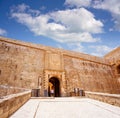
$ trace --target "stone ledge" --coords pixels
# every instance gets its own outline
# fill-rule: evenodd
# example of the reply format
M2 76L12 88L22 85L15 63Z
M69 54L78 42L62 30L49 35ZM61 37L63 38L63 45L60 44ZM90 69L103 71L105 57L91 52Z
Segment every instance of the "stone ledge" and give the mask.
M120 94L113 94L105 93L95 92L85 91L85 93L95 94L98 95L102 95L112 97L116 97L120 98Z
M26 91L21 93L9 95L4 98L5 99L0 99L0 118L7 118L17 110L25 103L30 99L31 95L31 91Z
M0 98L0 103L13 98L18 97L25 95L29 93L31 94L31 90L27 91L25 91L20 93L8 95L7 96L3 96L1 100Z
M6 85L0 85L0 99L3 99L9 96L10 94L10 96L14 94L21 93L25 91L31 90L29 89L23 88L10 86Z
M95 92L85 91L85 95L86 97L95 99L100 101L105 102L112 105L119 106L120 108L120 94L113 94L105 93Z

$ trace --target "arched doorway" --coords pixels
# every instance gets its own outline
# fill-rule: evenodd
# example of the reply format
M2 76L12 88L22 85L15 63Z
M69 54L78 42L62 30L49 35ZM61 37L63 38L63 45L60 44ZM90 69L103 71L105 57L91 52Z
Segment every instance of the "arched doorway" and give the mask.
M120 74L120 63L117 67L117 74Z
M53 96L56 97L60 97L60 83L58 79L59 78L53 77L52 76L49 80L48 93L49 96L51 96L51 92L52 88L54 92Z

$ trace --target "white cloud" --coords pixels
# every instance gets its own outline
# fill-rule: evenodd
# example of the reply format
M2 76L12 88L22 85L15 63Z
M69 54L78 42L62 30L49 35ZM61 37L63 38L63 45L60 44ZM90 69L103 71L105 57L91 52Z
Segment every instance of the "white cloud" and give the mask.
M58 44L56 46L58 47L56 48L63 49L62 45Z
M109 30L110 32L114 31L113 28L110 28Z
M90 49L91 47L94 51L94 52L90 54L97 56L102 56L113 50L114 48L109 47L106 45L99 45L95 46L89 46Z
M78 52L84 52L84 47L80 44L82 43L70 43L66 45L72 50Z
M75 7L73 6L79 7L86 6L90 6L91 2L91 0L66 0L65 3L65 5L67 5L71 7Z
M24 4L21 4L16 7L17 6L12 6L11 10L11 14L13 12L20 13L24 13L22 12L29 13L34 16L36 16L40 14L40 11L38 10L34 10L29 8L31 7L27 5L23 3Z
M0 35L6 35L7 33L7 31L3 29L0 28Z
M74 9L68 10L64 10L56 11L45 14L40 14L40 12L37 13L36 10L32 10L29 6L21 4L23 5L21 6L21 8L19 4L18 10L16 10L17 8L12 9L11 14L12 18L16 19L17 21L18 22L28 27L30 31L37 35L43 35L51 38L59 42L95 42L100 40L92 37L92 34L97 33L101 33L103 29L103 24L100 20L96 20L93 14L84 8Z
M50 14L54 19L57 22L59 22L65 25L69 31L70 32L82 32L97 33L101 33L102 31L102 29L103 25L101 21L95 19L94 15L90 12L84 8L80 8L78 9L74 9L70 10L60 11L54 12Z
M17 6L17 10L20 12L24 12L28 7L29 9L29 6L25 4L22 4Z
M111 13L114 20L115 25L115 29L119 31L120 31L120 0L99 0L99 2L93 5L95 6L92 7L99 9L103 9L109 11Z
M94 4L96 5L93 7L103 9L110 11L112 13L114 13L120 15L120 0L109 0L111 1L107 0L100 0L98 4Z
M44 6L40 7L40 10L45 10L46 8L47 7Z
M84 7L92 7L96 9L101 9L109 11L111 13L114 20L115 27L113 28L115 29L119 31L120 31L120 0L66 0L65 3L65 5L67 5L71 7L77 7L75 8Z

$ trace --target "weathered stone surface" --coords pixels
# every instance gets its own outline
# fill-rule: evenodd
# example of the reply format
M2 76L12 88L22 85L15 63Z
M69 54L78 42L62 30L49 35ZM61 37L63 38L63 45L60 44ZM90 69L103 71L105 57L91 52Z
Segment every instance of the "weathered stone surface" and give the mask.
M112 70L114 74L114 79L117 79L118 81L119 87L118 91L120 92L120 47L117 48L106 55L105 56L106 59L109 60L110 65L112 66Z
M116 80L114 80L114 78L112 70L110 66L104 63L97 63L85 60L78 59L73 57L74 58L68 57L70 56L65 56L64 59L65 62L63 63L65 64L66 76L67 79L69 84L68 88L69 92L73 90L75 87L80 88L84 90L100 92L115 93L116 93L118 88L117 84L118 84Z
M3 85L5 86L1 85L0 86L0 98L3 98L8 95L13 94L14 94L26 91L26 89L22 88L15 87L7 86Z
M1 80L0 83L2 85L7 85L20 87L27 88L35 88L37 84L38 78L41 74L41 76L43 75L44 61L44 51L42 50L33 49L28 47L15 44L3 42L0 42L0 71L1 69L0 80Z
M10 95L3 99L0 99L0 118L7 118L17 110L19 109L17 108L20 108L24 103L30 99L31 95L31 91L26 91L28 92L19 93L15 95L14 93L14 95Z
M104 56L107 60L110 60L108 61L112 64L111 65L113 64L120 63L120 47L119 47L114 50L110 52Z
M49 79L52 77L57 77L60 83L60 90L61 96L69 96L70 92L74 92L74 88L78 88L89 91L98 92L116 93L120 93L119 83L114 74L113 68L111 66L108 60L104 58L101 58L85 54L59 49L28 43L23 42L0 37L0 85L7 85L15 87L28 88L32 89L37 88L39 87L41 91L40 92L41 96L44 96L44 91L47 90L48 92L48 85Z
M115 105L120 107L120 93L119 95L117 94L108 94L104 93L92 92L86 91L85 94L86 97L91 98L104 102L108 103L112 105Z

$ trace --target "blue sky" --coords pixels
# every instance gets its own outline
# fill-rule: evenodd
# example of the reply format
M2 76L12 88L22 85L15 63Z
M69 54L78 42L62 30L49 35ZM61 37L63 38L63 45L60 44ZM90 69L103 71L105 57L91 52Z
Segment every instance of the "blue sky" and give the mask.
M40 44L64 49L69 50L85 53L98 56L102 56L120 45L120 0L0 0L0 35L6 37L18 40Z

